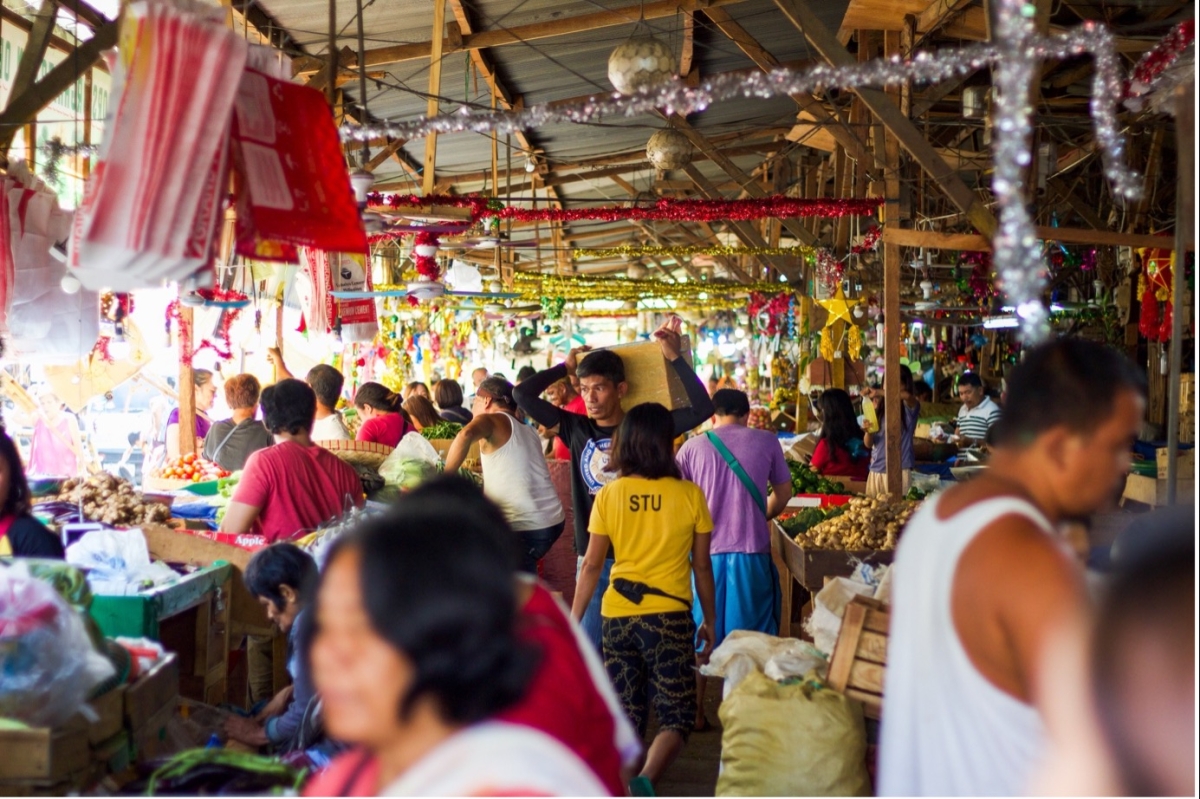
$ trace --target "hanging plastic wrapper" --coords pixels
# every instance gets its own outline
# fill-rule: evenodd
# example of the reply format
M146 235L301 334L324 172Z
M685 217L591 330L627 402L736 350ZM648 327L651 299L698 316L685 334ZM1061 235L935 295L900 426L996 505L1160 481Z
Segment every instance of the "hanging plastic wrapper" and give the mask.
M208 265L228 183L228 146L233 107L249 45L224 25L224 9L181 0L150 0L129 5L122 23L118 57L113 73L113 105L95 167L87 182L72 232L69 267L86 288L126 291L184 279Z
M321 251L316 249L302 248L300 252L304 281L298 281L297 289L309 328L322 332L337 332L344 343L371 342L379 332L376 305L374 298L350 299L336 299L331 292L337 291L362 291L371 289L370 274L365 254Z
M59 208L57 195L39 179L31 175L23 162L15 161L0 183L0 331L7 334L7 353L25 363L62 364L74 363L91 350L99 334L98 293L89 291L63 292L61 283L68 270L61 255L54 247L67 239L71 226L71 213Z
M341 253L367 253L368 243L349 179L339 138L329 106L322 92L290 82L272 48L255 47L238 86L233 133L234 161L239 175L237 252L248 257L296 261L296 246Z
M11 718L35 726L55 726L61 724L77 712L93 688L114 675L113 665L94 648L79 612L68 604L49 583L31 575L25 563L17 561L12 566L0 567L0 717Z

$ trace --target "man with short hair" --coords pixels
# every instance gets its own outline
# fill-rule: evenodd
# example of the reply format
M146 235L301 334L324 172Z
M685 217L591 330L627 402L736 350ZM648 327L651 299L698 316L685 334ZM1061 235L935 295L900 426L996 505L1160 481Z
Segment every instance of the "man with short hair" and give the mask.
M988 432L1001 416L1000 408L986 395L981 378L976 373L968 372L960 376L958 383L958 394L963 403L957 418L956 439L967 445L981 445L987 441Z
M473 418L456 436L446 455L444 470L451 474L461 468L473 443L479 442L485 493L503 512L511 528L520 537L522 556L521 570L531 574L537 574L537 564L549 551L564 529L564 510L549 473L540 438L534 430L516 418L517 408L511 384L491 376L479 385L472 407Z
M316 395L317 406L311 436L313 441L348 440L352 439L337 408L344 382L344 376L340 371L327 364L318 364L309 370L305 379ZM295 379L284 363L281 351L273 347L268 350L268 361L276 367L279 379Z
M772 560L769 521L783 512L792 496L791 475L777 437L770 432L748 428L750 401L744 392L733 389L719 389L711 396L714 407L713 429L682 444L676 459L683 477L697 484L705 495L714 523L711 545L712 564L716 593L715 642L718 646L730 631L742 629L777 635L780 621L780 582ZM706 727L703 704L706 682L697 672L698 696L696 729ZM693 612L703 622L698 601Z
M546 389L545 394L550 403L561 409L569 412L583 415L587 414L586 406L581 396L576 392L570 379L565 378L554 383ZM558 460L571 460L570 451L557 436L553 437L552 452L554 458Z
M535 421L557 435L569 449L572 463L572 504L574 519L574 541L579 564L587 548L589 537L588 525L595 494L616 475L607 469L612 436L624 417L621 401L628 389L623 362L618 354L610 350L600 350L578 358L588 347L570 350L564 363L541 372L515 387L514 396L519 407ZM680 319L672 317L654 332L666 359L682 381L691 406L672 411L676 436L695 428L711 415L713 406L704 386L681 354ZM540 397L553 383L577 374L587 416L560 409ZM584 631L599 649L601 637L600 598L606 590L613 561L611 554L605 561L598 587L583 619Z
M1082 574L1055 530L1065 520L1086 518L1110 503L1129 468L1132 448L1145 411L1145 379L1123 355L1098 343L1066 338L1029 350L1010 375L1008 402L993 432L994 448L985 473L926 502L906 526L895 557L887 672L880 756L881 795L1008 796L1024 794L1044 748L1044 725L1033 703L1047 687L1048 646L1062 630L1081 622L1088 604Z

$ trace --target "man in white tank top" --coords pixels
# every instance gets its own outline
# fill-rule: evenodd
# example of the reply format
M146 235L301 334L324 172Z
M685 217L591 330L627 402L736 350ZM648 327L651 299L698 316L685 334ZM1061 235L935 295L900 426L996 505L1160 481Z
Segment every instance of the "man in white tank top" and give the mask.
M995 446L986 473L927 501L903 532L896 558L880 753L880 793L886 795L1017 795L1026 791L1043 750L1043 723L1034 705L1045 678L1043 654L1055 634L1088 610L1081 572L1055 531L1061 521L1090 516L1117 497L1129 468L1131 448L1145 413L1144 379L1122 355L1099 344L1064 338L1029 351L1010 376L1008 401L994 430Z
M448 474L460 469L473 443L479 442L485 495L500 507L513 530L521 537L522 570L536 575L538 561L545 556L564 529L565 513L549 473L540 436L532 429L515 418L516 404L512 396L513 387L504 379L492 376L480 382L471 407L474 418L459 432L447 453L444 469Z

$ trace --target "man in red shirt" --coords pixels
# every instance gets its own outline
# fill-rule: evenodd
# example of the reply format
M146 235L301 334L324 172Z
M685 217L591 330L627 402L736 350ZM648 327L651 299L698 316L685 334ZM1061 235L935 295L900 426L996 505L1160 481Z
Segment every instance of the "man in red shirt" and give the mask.
M316 409L316 398L312 388L300 380L284 379L264 390L260 400L265 425L275 437L276 445L252 453L248 459L221 526L222 532L262 534L271 543L300 537L343 513L348 503L360 507L364 500L361 483L355 470L328 451L314 444L310 436Z
M582 397L576 391L569 378L565 378L551 385L545 392L546 398L555 406L566 411L582 415L587 415L586 406ZM556 435L553 440L553 458L560 460L570 460L570 451Z

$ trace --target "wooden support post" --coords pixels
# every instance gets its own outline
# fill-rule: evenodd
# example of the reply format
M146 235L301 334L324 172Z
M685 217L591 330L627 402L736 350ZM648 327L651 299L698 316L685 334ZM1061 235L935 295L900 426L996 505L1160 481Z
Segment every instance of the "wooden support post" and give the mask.
M438 96L440 91L442 54L445 31L445 0L434 0L434 13L431 44L429 91L430 96L427 103L427 117L435 117L439 112ZM422 192L426 195L432 195L434 189L437 140L437 132L431 132L426 136L424 158Z
M196 451L196 417L194 371L191 358L181 358L178 388L179 400L179 417L178 430L180 455L185 455ZM180 306L179 347L180 353L191 352L194 323L194 309L187 306Z
M92 143L92 114L93 92L93 71L90 67L85 73L84 92L83 144L89 147ZM82 157L82 175L85 182L90 176L90 170L92 157L89 152L83 152Z
M894 101L878 89L859 88L854 90L876 117L935 181L951 201L981 233L991 238L997 227L996 218L977 195L963 181L923 135L901 111ZM824 58L833 66L852 66L856 60L811 10L807 0L773 0L776 4Z
M901 417L903 405L900 399L900 366L899 347L902 322L900 310L900 293L901 271L900 248L893 244L884 243L884 337L885 373L884 377L885 417L881 422L885 431L887 491L895 497L901 496L903 482L901 454Z
M1195 169L1195 85L1193 80L1176 89L1175 106L1175 120L1177 144L1177 175L1175 244L1178 266L1172 271L1174 296L1181 299L1186 291L1183 265L1189 247L1194 250ZM1169 355L1167 439L1168 443L1167 504L1175 504L1177 497L1179 426L1180 419L1183 312L1177 301L1173 316ZM1195 312L1193 302L1188 312Z

